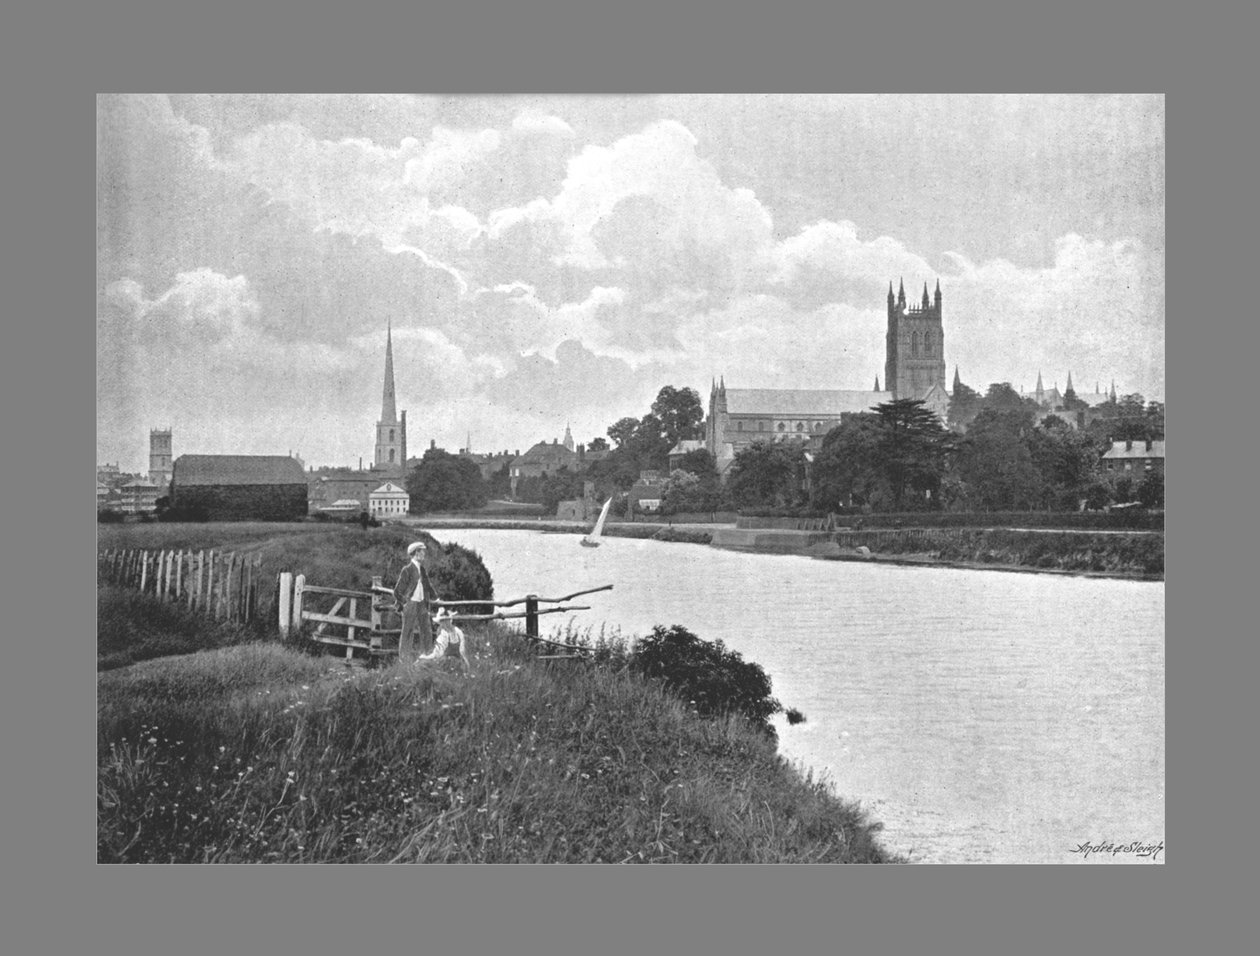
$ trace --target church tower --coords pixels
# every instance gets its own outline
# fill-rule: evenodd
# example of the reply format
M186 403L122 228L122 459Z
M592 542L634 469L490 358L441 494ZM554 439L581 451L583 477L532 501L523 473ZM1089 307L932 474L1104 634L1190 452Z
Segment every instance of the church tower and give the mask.
M392 327L387 325L387 343L381 416L376 427L375 452L373 470L389 471L401 474L405 470L406 454L406 411L402 412L400 417L396 409L394 372L392 350Z
M169 427L165 429L150 429L150 448L149 481L159 488L159 496L167 494L172 475L172 432Z
M923 398L935 385L944 393L946 368L943 354L942 295L938 279L934 296L930 296L925 282L920 305L908 307L903 281L895 298L890 282L887 302L888 316L884 386L896 399Z
M566 428L562 444L570 452L574 451L574 441L572 437L570 427L568 423L566 423Z

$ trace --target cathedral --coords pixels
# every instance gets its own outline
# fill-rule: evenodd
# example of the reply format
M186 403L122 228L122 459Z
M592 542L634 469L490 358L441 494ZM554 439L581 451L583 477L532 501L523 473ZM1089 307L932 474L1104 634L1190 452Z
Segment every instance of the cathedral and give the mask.
M890 283L887 302L886 356L883 390L876 376L874 390L728 389L723 378L711 386L705 444L723 472L739 450L757 441L802 441L816 444L847 415L869 411L876 405L900 398L920 398L943 422L948 412L950 396L945 387L944 337L942 323L942 296L938 280L933 299L925 283L920 305L908 306L903 282L896 297Z

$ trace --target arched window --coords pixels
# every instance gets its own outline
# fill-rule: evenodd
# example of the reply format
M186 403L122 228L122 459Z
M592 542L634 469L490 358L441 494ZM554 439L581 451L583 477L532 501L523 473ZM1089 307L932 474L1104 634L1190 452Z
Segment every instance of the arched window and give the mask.
M395 439L395 430L391 428L389 431L389 441L392 443Z
M924 332L923 347L924 355L929 356L932 354L932 332L929 330Z
M912 333L911 340L911 355L915 357L919 356L919 350L920 346L919 341L919 333L916 331Z
M779 422L777 428L779 432L783 432L786 426L784 422Z
M389 452L389 460L392 464L395 460L395 450L391 448Z
M796 432L803 432L805 428L805 424L799 421L796 425Z

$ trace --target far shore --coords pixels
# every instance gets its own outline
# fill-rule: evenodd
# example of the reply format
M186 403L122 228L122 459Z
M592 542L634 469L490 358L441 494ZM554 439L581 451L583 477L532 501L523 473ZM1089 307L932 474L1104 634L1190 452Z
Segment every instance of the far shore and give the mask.
M910 567L931 567L1138 581L1164 581L1164 575L1134 572L1082 570L1038 567L1006 563L991 563L942 559L929 554L863 554L829 542L795 549L744 547L728 549L760 554L790 554L822 560L888 564ZM533 518L415 517L394 519L395 523L427 529L477 528L491 530L539 531L549 533L584 534L590 530L589 523L542 517ZM625 522L606 523L604 533L607 537L636 537L678 543L711 544L713 530L736 528L735 523L705 523ZM1033 533L1055 533L1055 529L1005 529ZM1158 534L1163 532L1135 532L1133 534Z

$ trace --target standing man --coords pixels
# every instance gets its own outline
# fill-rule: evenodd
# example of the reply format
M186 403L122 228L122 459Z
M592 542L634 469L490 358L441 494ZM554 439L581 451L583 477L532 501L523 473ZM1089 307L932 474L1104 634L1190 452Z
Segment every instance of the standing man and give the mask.
M394 590L395 603L402 616L402 627L399 644L399 662L412 663L418 655L413 634L418 628L420 636L420 652L428 654L434 643L432 631L430 604L436 595L423 564L427 549L424 543L417 541L408 546L407 553L410 560L401 572Z

